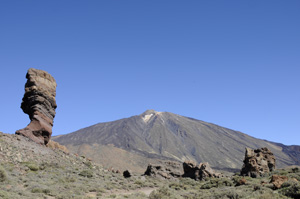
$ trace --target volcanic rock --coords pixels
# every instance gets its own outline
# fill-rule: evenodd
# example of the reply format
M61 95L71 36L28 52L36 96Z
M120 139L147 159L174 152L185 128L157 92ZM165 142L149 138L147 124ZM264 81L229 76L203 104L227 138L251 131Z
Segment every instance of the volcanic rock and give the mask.
M273 175L272 175L270 183L272 183L274 187L274 189L279 189L284 182L288 181L288 177L287 176Z
M146 175L163 179L172 179L176 178L181 177L182 173L183 173L182 168L182 164L178 162L168 161L164 162L163 162L155 164L149 164L146 171L145 171L144 175Z
M275 157L271 151L267 148L264 148L253 150L249 148L246 148L244 161L244 164L241 170L241 175L244 176L248 176L256 178L256 177L261 176L274 170L275 170Z
M183 164L184 173L183 177L188 177L197 180L203 180L206 178L211 177L218 178L216 177L221 177L221 174L214 171L207 162L205 163L200 163L197 167L196 163L195 163L191 161L185 161Z
M27 73L26 77L27 81L25 85L25 93L22 102L21 107L24 113L28 114L31 121L28 126L20 130L16 131L16 133L27 137L39 144L47 144L51 137L53 124L53 120L55 116L55 110L57 106L55 98L56 94L56 87L57 85L55 79L48 73L46 71L30 68Z
M132 176L131 171L129 170L125 170L123 173L124 178L128 178Z
M236 182L236 186L238 186L245 185L247 181L245 178L242 178Z

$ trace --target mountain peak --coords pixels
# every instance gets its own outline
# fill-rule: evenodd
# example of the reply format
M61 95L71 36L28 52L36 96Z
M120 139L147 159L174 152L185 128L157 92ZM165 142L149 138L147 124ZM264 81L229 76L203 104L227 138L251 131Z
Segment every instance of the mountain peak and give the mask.
M148 109L150 110L147 110L140 115L146 115L160 113L157 111L152 109Z
M148 122L152 117L162 113L163 112L159 112L152 109L148 110L145 111L145 112L141 114L141 116L144 121L144 122Z

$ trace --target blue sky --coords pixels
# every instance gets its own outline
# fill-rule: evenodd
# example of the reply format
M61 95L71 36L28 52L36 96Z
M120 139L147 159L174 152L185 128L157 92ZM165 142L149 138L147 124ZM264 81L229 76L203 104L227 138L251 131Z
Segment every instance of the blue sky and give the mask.
M300 144L300 6L300 1L266 1L230 1L180 1L174 0L128 1L66 1L34 1L30 0L18 1L0 1L0 57L1 73L0 84L2 92L0 100L1 104L0 131L7 133L13 133L18 129L25 127L29 122L28 116L19 108L24 92L25 76L28 68L32 67L48 71L57 80L57 114L54 121L53 135L65 134L101 122L111 121L139 114L148 109L171 112L209 122L240 131L255 137L286 144Z

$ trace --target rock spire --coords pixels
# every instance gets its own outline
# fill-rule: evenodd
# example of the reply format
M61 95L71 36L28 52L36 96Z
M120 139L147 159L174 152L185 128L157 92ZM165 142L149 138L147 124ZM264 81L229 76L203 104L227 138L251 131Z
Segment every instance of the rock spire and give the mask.
M28 114L31 121L28 126L15 132L16 133L27 137L38 143L43 144L47 144L51 137L53 124L53 120L55 116L55 110L57 106L55 98L56 94L56 87L57 85L55 80L50 74L45 71L32 68L30 68L27 73L26 77L27 81L25 85L25 93L22 102L21 107L24 113Z

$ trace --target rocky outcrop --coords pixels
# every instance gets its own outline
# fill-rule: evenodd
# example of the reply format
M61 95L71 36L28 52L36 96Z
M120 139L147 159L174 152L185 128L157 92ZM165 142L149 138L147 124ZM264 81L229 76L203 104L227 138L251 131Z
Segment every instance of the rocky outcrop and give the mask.
M274 187L274 189L278 189L282 187L281 186L284 182L288 181L288 177L287 176L273 175L272 175L270 183L272 183Z
M47 144L51 137L53 124L53 120L55 116L55 110L57 106L55 98L56 94L56 87L57 85L55 80L50 74L45 71L30 68L27 73L26 77L27 81L25 85L25 93L22 102L21 107L24 113L28 114L31 121L28 126L20 130L16 131L16 134L20 134L29 138L37 143L43 144Z
M267 148L263 148L254 150L249 148L246 148L244 161L244 164L241 170L241 175L244 176L248 176L256 178L257 177L262 176L266 173L268 173L274 170L275 170L275 157L271 151Z
M172 179L176 178L181 177L182 173L183 173L182 168L182 164L178 162L166 161L168 162L163 162L155 164L149 164L146 171L145 171L144 175L146 175L159 178L162 179Z
M217 178L222 176L222 174L218 173L217 173L212 169L208 163L200 163L197 167L196 163L195 163L191 161L186 161L183 163L183 167L184 171L183 177L188 177L197 180L203 180L209 177L212 177Z

